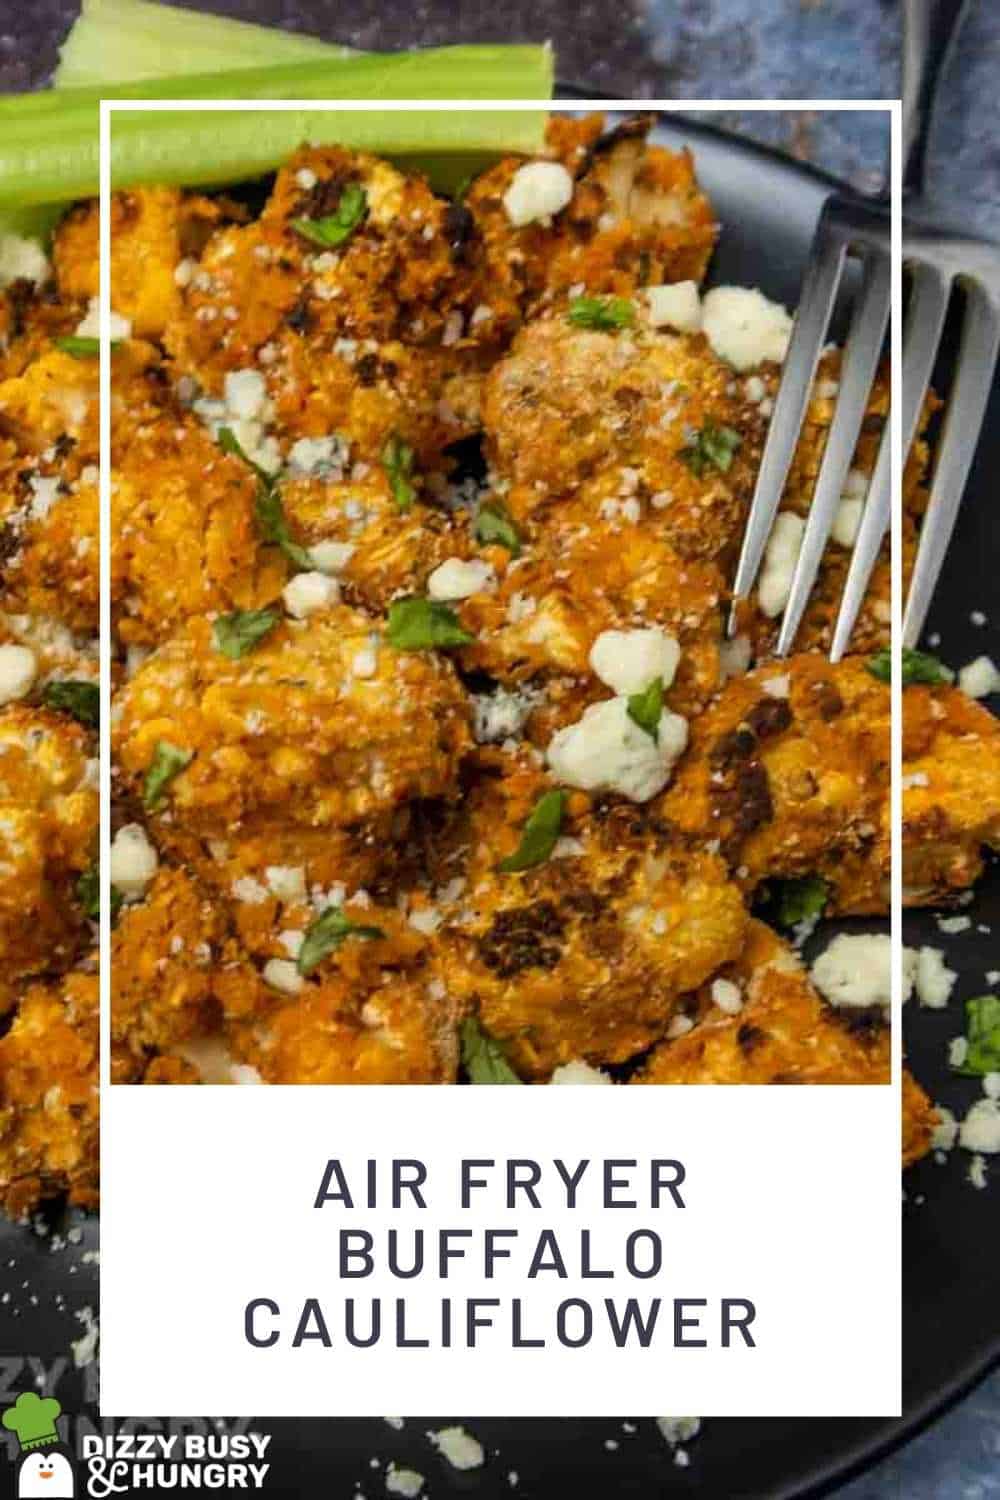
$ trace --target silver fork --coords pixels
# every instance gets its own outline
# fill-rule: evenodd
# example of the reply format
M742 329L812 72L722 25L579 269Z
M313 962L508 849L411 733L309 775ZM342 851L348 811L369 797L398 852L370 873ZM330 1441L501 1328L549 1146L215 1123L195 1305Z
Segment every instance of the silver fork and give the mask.
M856 445L888 325L891 288L889 205L836 195L826 203L818 225L760 467L734 583L735 599L746 598L754 584L795 452L837 295L849 257L861 259L861 276L843 355L838 397L775 650L782 657L792 650L831 530ZM936 230L923 230L915 220L904 227L904 260L914 280L903 336L901 423L904 455L909 452L935 361L951 293L957 282L965 288L968 302L960 356L938 454L904 625L904 643L913 644L919 635L946 552L988 398L1000 335L1000 254L991 246ZM914 196L921 184L935 88L967 4L963 0L906 0L903 103L904 188ZM845 653L892 513L889 423L885 425L831 641L830 658L836 662ZM730 616L730 634L736 630L736 610Z

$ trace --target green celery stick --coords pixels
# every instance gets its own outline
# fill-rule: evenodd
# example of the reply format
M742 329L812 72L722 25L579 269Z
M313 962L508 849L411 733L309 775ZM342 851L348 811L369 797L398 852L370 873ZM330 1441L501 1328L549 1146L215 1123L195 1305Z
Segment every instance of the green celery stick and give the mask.
M98 183L98 102L101 98L142 99L436 100L513 98L548 101L552 82L551 53L544 47L475 46L277 66L120 85L72 89L0 99L0 209L67 201L95 194ZM124 111L113 118L112 175L115 188L144 183L218 185L256 176L274 168L303 142L334 143L401 159L408 165L430 164L446 154L451 174L465 165L460 159L539 150L543 139L545 110L342 111L306 107L288 111L157 112Z
M351 49L327 43L317 38L143 0L84 0L80 15L62 45L60 62L53 79L56 88L107 84L144 79L351 55Z

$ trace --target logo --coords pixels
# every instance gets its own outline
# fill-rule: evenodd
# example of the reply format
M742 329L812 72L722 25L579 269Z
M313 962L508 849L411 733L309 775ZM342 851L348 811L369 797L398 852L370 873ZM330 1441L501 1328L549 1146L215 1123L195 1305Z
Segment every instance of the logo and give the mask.
M56 1423L61 1413L60 1403L53 1396L43 1397L34 1392L22 1392L13 1406L4 1410L0 1418L5 1428L16 1434L20 1447L17 1463L17 1480L15 1493L19 1500L35 1500L39 1497L46 1497L50 1500L73 1500L76 1494L73 1462L60 1441Z

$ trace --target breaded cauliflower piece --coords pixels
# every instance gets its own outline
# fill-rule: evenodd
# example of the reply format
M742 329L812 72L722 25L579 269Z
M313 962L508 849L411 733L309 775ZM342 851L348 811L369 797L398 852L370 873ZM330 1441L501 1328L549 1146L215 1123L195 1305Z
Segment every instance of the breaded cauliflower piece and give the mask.
M383 464L361 466L364 471L359 478L300 476L292 468L280 482L284 511L295 539L315 549L318 564L338 578L349 601L381 614L394 597L422 592L427 575L448 557L467 551L467 538L448 512L414 500L403 510L392 494Z
M452 204L435 196L420 176L405 176L383 160L333 147L300 151L279 173L261 217L247 226L222 228L208 243L163 339L178 368L211 397L223 396L226 374L256 368L266 376L272 429L284 449L302 437L319 438L338 432L350 441L354 458L376 463L387 440L395 434L415 449L420 467L438 461L443 446L475 430L480 348L488 336L471 328L471 313L480 300L478 283L455 239ZM335 246L316 245L300 227L335 216L345 195L359 205L360 216L349 234Z
M0 1203L12 1218L22 1219L46 1198L67 1192L70 1202L85 1208L96 1208L98 1193L98 982L95 959L92 971L75 970L56 982L31 984L23 993L11 1027L0 1040Z
M456 605L456 611L476 641L461 652L462 666L483 670L509 687L529 682L546 689L546 699L532 716L530 732L535 743L545 744L556 729L579 718L589 704L608 696L610 689L594 674L589 655L602 632L659 629L679 643L680 656L673 682L666 690L665 703L684 717L703 710L720 685L719 647L722 636L723 578L714 563L683 559L665 542L632 524L617 530L601 519L574 525L560 512L516 562L502 547L489 547L481 555L496 570L496 583ZM578 518L580 506L567 506Z
M604 135L604 116L597 114L579 120L556 114L548 122L546 160L561 162L572 180L572 195L567 205L553 216L516 226L503 201L525 161L508 157L474 180L463 201L472 221L469 232L481 240L489 275L487 306L493 316L510 320L533 313L541 302L564 297L570 288L581 286L589 292L628 294L643 286L703 278L719 230L710 205L697 180L690 152L648 146L646 138L654 118L637 116Z
M90 456L99 452L99 360L91 357L78 358L51 346L42 352L17 375L0 382L0 407L4 430L13 436L24 453L40 455L56 444L70 439Z
M551 784L526 758L519 764L508 759L508 774L497 780L487 777L473 788L468 800L468 823L460 835L468 850L467 883L443 932L448 988L478 1013L484 1030L504 1043L515 1069L527 1078L546 1076L558 1065L578 1058L593 1063L623 1061L665 1035L682 996L741 951L747 916L737 888L726 880L723 864L635 807L605 802L591 810L587 797L573 797L564 816L562 838L546 861L522 873L505 873L498 866L518 845L527 817Z
M3 575L2 601L5 612L54 619L81 636L98 634L99 593L99 540L98 471L95 460L69 438L55 443L40 454L0 443L0 547Z
M859 1084L888 1083L890 1071L889 1030L881 1016L866 1011L856 1015L838 1012L823 1001L794 950L762 922L749 922L744 946L736 960L720 970L694 999L699 1020L684 1034L657 1047L633 1082L643 1084ZM740 1007L736 1011L713 1002L713 987L723 982L726 1005Z
M239 213L229 200L185 193L171 186L136 187L111 196L111 302L116 312L130 321L136 338L156 338L180 306L179 265L199 253L213 227ZM62 220L53 239L53 260L61 295L84 302L99 295L99 207L95 199L75 206Z
M733 373L711 351L703 335L677 335L652 331L637 313L635 326L610 332L574 327L564 311L533 321L516 339L510 353L491 370L484 387L483 412L487 451L506 489L505 500L514 520L533 529L557 522L568 499L578 500L570 525L597 518L618 523L624 533L632 524L662 539L685 559L727 559L741 535L764 430L758 408L733 396Z
M903 692L903 880L905 904L916 905L943 903L973 884L982 872L984 847L1000 849L1000 723L985 707L954 687L913 684Z
M156 645L191 616L260 608L275 601L288 577L288 564L276 547L264 545L254 514L258 479L239 458L226 455L193 417L168 404L157 418L125 432L116 447L112 485L112 603L117 634L124 644Z
M184 871L162 867L142 901L123 908L113 934L111 958L112 993L111 1016L112 1040L127 1046L141 1058L152 1049L170 1050L189 1040L218 1031L224 1018L242 1017L260 1007L264 987L240 953L230 931L224 906L217 902Z
M684 830L716 843L748 895L767 879L821 876L827 884L827 912L846 914L878 913L887 909L889 869L889 691L858 658L847 658L835 666L817 655L805 654L769 664L728 682L713 705L692 723L689 749L660 805L661 814Z
M144 662L118 696L113 741L125 786L138 794L163 743L193 757L166 786L154 823L171 824L199 837L224 839L246 822L249 831L269 824L318 829L345 828L380 819L385 822L408 798L446 796L454 790L458 763L469 742L467 701L450 664L439 652L398 652L384 644L373 648L371 622L343 605L306 620L283 622L240 660L231 660L215 647L211 622L201 618L190 621ZM355 671L361 656L367 675Z
M442 980L431 941L410 927L398 911L366 904L342 907L344 916L362 931L346 936L308 976L298 976L294 962L285 958L271 1006L258 1021L232 1028L233 1054L240 1062L254 1067L265 1082L307 1084L455 1083L458 1059L457 1026L460 1007ZM308 933L305 911L288 916L290 932Z
M8 981L42 971L57 972L70 966L88 935L87 922L76 892L77 881L92 863L98 832L99 804L93 743L83 728L63 715L34 707L14 706L0 710L0 828L3 836L0 863L0 958Z

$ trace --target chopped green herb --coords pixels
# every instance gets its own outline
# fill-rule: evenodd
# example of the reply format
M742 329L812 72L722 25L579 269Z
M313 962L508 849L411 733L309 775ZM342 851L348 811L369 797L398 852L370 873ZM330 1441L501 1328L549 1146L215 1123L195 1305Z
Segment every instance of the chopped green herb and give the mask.
M457 616L447 605L421 597L412 597L394 601L390 606L388 615L387 638L390 644L398 650L448 649L469 644L475 638L463 628Z
M777 899L776 917L780 927L790 929L821 914L826 903L828 891L826 881L816 875L795 879L787 879L775 882Z
M334 249L347 241L364 218L367 211L367 194L359 184L353 183L345 186L334 214L319 219L299 218L291 221L292 228L301 236L317 246Z
M663 680L657 676L643 691L629 696L627 708L628 716L655 741L658 741L659 722L663 711Z
M376 926L367 926L354 923L339 906L327 908L307 929L297 959L298 972L304 976L309 974L349 936L371 940L385 937L383 930Z
M708 422L697 434L694 442L680 451L678 456L698 477L702 477L710 464L723 473L729 470L735 453L741 444L740 435L731 428Z
M95 729L99 727L100 717L100 689L98 683L85 680L68 679L48 682L43 691L41 700L45 706L71 715L86 727Z
M567 794L562 790L556 789L542 795L525 823L519 845L515 852L500 862L498 869L504 873L514 873L532 868L546 861L551 854L560 833Z
M400 512L405 513L410 509L416 497L416 490L411 480L414 456L412 447L404 442L398 435L392 434L386 441L381 451L381 460L389 481L392 493Z
M521 1084L521 1080L510 1066L499 1043L483 1032L475 1018L469 1017L462 1023L461 1034L462 1063L471 1084L508 1085Z
M100 874L99 863L96 858L79 878L76 885L76 895L87 917L94 922L99 921L100 909ZM116 919L124 900L120 892L112 885L110 894L112 924Z
M99 357L100 347L99 338L95 337L76 335L69 335L55 338L54 345L60 351L78 359L93 358ZM109 346L112 352L116 351L121 345L122 340L111 340Z
M514 523L502 506L494 502L480 506L475 519L474 532L477 541L482 545L498 544L509 550L514 557L519 556L521 551L521 541L519 533Z
M614 296L598 297L578 296L570 300L567 317L572 326L598 331L611 331L632 326L635 321L635 308L633 303L626 298Z
M298 568L305 571L311 570L313 565L309 549L293 541L290 536L280 493L272 482L261 480L255 500L255 516L260 533L266 542L279 547L288 559Z
M1000 1072L1000 997L990 994L968 1000L966 1004L967 1030L967 1052L962 1064L956 1071L969 1076L981 1076Z
M94 860L91 864L80 876L76 885L76 894L82 908L87 917L94 921L99 919L100 873L98 860Z
M278 623L280 616L276 610L261 609L249 611L236 611L220 616L215 620L213 633L216 647L224 655L234 660L239 659L254 648Z
M952 681L954 674L934 656L928 653L903 646L901 653L901 672L903 686L920 683L933 685ZM867 664L868 671L880 681L888 683L891 679L891 653L889 648L883 648L870 658Z
M232 429L226 426L220 426L217 431L216 438L219 447L228 455L237 457L250 468L254 471L261 483L269 487L273 486L275 482L275 477L249 458Z
M144 784L143 799L145 807L150 810L155 810L161 805L168 785L193 759L193 752L177 747L165 740L160 740L156 744L152 761L147 771Z

